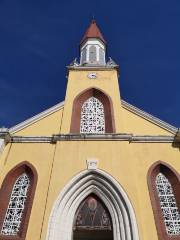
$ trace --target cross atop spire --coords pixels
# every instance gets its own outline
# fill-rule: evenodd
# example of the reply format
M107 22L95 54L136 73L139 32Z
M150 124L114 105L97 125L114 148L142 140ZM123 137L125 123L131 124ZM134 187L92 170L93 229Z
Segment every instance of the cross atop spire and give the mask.
M85 34L82 39L81 41L81 45L86 39L91 38L97 38L101 40L105 45L106 43L106 42L99 28L96 23L95 19L93 18L88 28L85 33Z

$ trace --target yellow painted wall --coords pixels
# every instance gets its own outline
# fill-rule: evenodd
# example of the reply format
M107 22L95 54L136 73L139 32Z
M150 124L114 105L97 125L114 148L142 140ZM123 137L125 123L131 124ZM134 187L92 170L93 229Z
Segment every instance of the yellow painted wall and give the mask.
M126 109L122 108L123 121L124 131L126 133L132 133L135 135L159 135L172 136L173 134L166 130L145 119L140 117L134 113L133 113Z
M112 141L92 141L88 142L84 141L66 141L64 142L59 142L55 145L38 143L40 144L29 143L19 144L12 144L11 149L9 153L5 151L1 161L1 176L0 181L2 181L7 172L19 163L26 160L33 164L37 170L38 174L38 182L35 196L28 230L26 240L39 239L45 240L50 213L57 197L63 188L71 178L86 168L86 159L94 157L99 160L99 168L107 172L116 179L126 192L134 208L135 212L141 239L152 240L157 240L157 236L147 185L147 172L151 165L158 160L162 160L175 168L180 173L180 154L178 148L173 148L169 143L135 143ZM52 176L51 174L52 167Z
M103 70L91 71L80 70L78 71L73 70L69 72L69 75L67 88L65 101L63 118L62 127L61 133L69 133L70 131L70 125L72 110L73 102L76 96L86 89L92 88L94 87L100 89L110 96L111 100L112 99L114 111L114 115L116 132L120 132L123 128L121 118L121 107L119 107L120 99L118 80L117 75L117 71L113 69L104 71ZM95 79L90 79L86 76L91 72L96 72L97 74L97 78Z
M14 166L23 161L28 161L35 167L38 173L38 181L29 224L26 240L45 240L46 238L49 217L54 204L63 187L78 173L86 169L86 162L87 158L95 158L99 160L99 168L107 172L115 178L123 188L127 194L131 202L134 209L138 226L140 236L140 240L158 240L154 220L147 184L147 172L151 165L156 161L161 160L169 164L180 173L180 152L178 148L174 148L170 143L130 143L126 141L62 141L55 144L47 143L8 143L0 159L0 185L5 176ZM49 136L60 133L69 133L72 108L72 104L75 96L85 89L91 87L96 87L101 89L109 95L112 99L114 108L116 129L117 133L126 133L156 135L171 135L170 133L130 112L121 107L120 102L117 74L115 70L97 71L98 79L92 80L87 78L88 71L70 71L64 109L64 113L62 109L16 132L15 135L22 136Z
M61 107L60 109L53 113L46 116L39 120L37 120L19 130L14 133L13 134L13 135L18 136L52 136L52 134L56 134L60 133L60 132L62 121L63 108Z

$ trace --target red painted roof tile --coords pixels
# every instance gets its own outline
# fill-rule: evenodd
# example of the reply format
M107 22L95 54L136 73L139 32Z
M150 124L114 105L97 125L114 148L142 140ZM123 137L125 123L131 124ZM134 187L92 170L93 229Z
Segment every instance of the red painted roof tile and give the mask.
M81 45L87 38L98 38L105 43L106 43L106 42L100 31L100 30L97 25L95 21L96 20L92 20L92 21L89 26L84 36L81 41Z

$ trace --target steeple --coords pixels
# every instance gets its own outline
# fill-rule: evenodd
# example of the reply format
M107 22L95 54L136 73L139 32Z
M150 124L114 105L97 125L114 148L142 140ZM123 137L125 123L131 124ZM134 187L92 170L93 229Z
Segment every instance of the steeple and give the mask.
M106 42L100 30L97 25L95 20L93 19L90 24L83 37L80 43L80 64L83 65L98 66L102 66L106 65L105 52L106 54Z
M105 45L106 43L106 42L100 30L97 25L95 20L93 19L90 24L83 37L81 41L81 44L86 40L89 38L95 38L100 39Z

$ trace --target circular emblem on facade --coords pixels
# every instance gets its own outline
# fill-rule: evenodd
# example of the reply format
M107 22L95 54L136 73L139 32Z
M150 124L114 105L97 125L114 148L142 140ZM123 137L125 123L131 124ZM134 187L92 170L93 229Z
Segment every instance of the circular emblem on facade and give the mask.
M87 77L91 79L96 79L97 78L97 74L94 72L90 73L88 73Z

